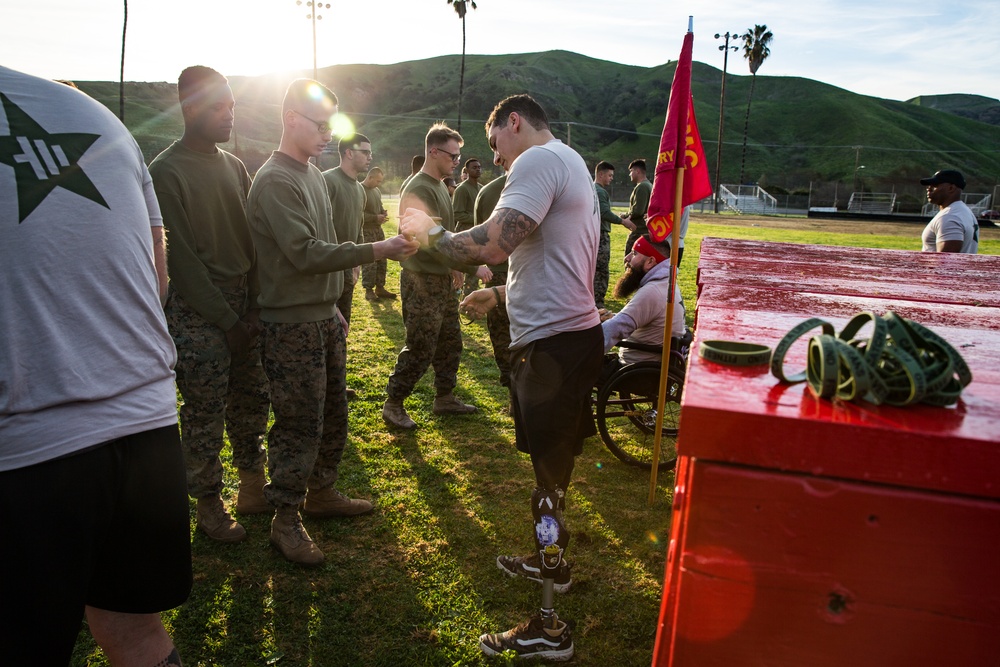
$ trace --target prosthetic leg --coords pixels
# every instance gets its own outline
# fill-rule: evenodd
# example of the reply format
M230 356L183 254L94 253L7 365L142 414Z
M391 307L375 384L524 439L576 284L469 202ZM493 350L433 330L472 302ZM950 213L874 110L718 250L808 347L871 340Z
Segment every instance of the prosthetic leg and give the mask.
M565 505L565 492L557 486L553 491L535 488L532 494L532 510L535 532L535 543L539 555L540 571L542 578L542 597L541 616L544 626L553 630L557 628L559 621L554 609L554 580L556 572L563 561L563 555L570 539L570 533L566 527L563 518L563 512Z
M488 655L495 655L511 649L523 658L541 658L549 660L562 661L571 659L574 653L571 624L559 619L553 607L553 603L556 581L563 563L563 555L571 537L563 520L565 492L556 484L554 491L536 487L532 494L532 508L536 547L539 558L539 574L543 588L540 613L512 629L501 633L485 634L480 637L480 648ZM525 558L512 559L516 566L526 569ZM497 560L502 569L511 574L511 570ZM528 574L529 579L538 580Z

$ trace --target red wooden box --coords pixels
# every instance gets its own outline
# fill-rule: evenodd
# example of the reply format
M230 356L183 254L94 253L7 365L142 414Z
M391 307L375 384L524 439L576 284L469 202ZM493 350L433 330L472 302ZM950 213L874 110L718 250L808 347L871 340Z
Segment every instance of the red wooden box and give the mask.
M683 394L676 489L661 616L654 656L654 665L851 665L1000 665L1000 341L1000 309L995 289L979 299L984 275L1000 276L1000 257L976 257L704 239L700 264L697 340L728 339L775 345L790 328L809 316L822 317L840 329L855 312L893 310L930 327L957 348L973 369L974 379L956 406L899 408L816 399L803 385L780 385L765 367L735 368L691 358ZM867 280L853 279L839 295L832 277L837 260L856 274L867 264L873 266ZM793 372L805 366L804 340L791 350L785 363ZM940 277L969 268L970 280Z

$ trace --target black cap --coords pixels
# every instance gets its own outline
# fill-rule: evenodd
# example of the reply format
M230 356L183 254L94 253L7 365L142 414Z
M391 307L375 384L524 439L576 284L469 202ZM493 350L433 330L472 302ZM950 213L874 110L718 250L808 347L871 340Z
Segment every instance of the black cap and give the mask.
M932 185L936 185L944 183L950 183L962 189L966 188L966 181L960 172L953 170L940 170L931 177L920 180L920 184L925 186Z

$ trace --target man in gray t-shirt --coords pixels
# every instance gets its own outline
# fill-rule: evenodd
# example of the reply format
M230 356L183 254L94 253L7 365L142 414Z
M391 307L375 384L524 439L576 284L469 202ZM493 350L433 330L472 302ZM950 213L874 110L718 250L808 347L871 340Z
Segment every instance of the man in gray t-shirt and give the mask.
M966 183L961 173L953 170L943 170L936 173L931 177L919 180L921 184L927 187L927 201L940 207L939 211L927 225L922 234L922 252L953 252L973 254L978 253L978 222L971 210L961 199Z
M444 255L467 264L496 264L509 257L510 270L507 285L478 290L467 297L461 307L469 317L479 317L505 301L511 324L511 393L517 448L530 454L537 483L531 499L536 552L525 557L499 556L496 564L505 573L543 583L541 613L510 631L480 636L480 648L490 656L510 649L525 657L565 660L573 656L571 630L553 609L553 593L569 591L571 580L569 566L563 558L570 536L563 520L565 495L583 438L594 433L589 393L598 376L603 358L603 336L594 300L593 281L600 231L598 200L586 166L580 155L553 137L544 110L528 95L516 95L499 102L486 124L495 163L512 165L493 215L486 222L460 234L449 234L420 211L403 211L401 231L435 247Z
M162 221L153 186L138 145L120 121L100 103L71 87L0 66L0 530L0 663L7 665L67 665L83 621L112 664L181 665L180 659L158 613L182 605L192 586L189 511L179 433L173 367L177 357L160 302L167 287Z

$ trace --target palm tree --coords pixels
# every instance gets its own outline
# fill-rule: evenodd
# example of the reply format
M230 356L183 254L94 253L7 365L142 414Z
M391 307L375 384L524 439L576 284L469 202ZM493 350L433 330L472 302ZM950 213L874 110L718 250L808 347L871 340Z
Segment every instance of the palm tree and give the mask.
M472 9L476 9L477 6L474 0L446 0L448 4L452 6L458 15L462 22L462 52L460 76L460 84L458 110L457 131L461 132L462 103L462 99L464 91L464 76L465 64L466 42L466 32L465 19L467 12L467 5L471 5Z
M755 25L753 29L749 29L742 35L743 43L743 56L748 62L752 77L751 86L749 91L745 121L741 166L739 184L743 184L746 152L751 103L755 84L756 72L770 54L769 44L773 38L773 34L768 29L766 25Z
M124 123L125 117L124 73L126 36L128 9L128 1L124 0L124 13L123 22L122 43L119 92L119 117L122 123Z

